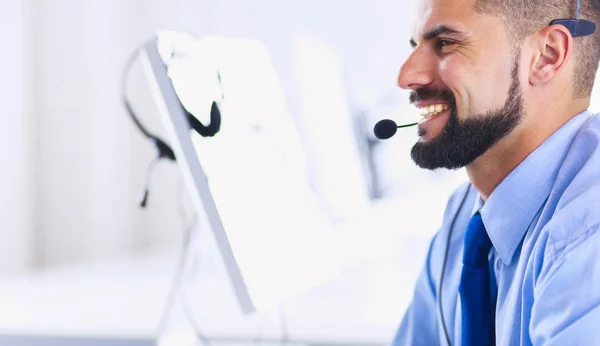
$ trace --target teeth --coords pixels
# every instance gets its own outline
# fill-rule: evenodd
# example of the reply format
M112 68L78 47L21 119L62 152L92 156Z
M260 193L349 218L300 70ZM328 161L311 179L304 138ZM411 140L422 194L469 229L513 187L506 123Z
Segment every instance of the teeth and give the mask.
M446 104L434 104L436 105L432 105L426 106L420 109L420 112L423 117L427 118L449 109L449 106Z

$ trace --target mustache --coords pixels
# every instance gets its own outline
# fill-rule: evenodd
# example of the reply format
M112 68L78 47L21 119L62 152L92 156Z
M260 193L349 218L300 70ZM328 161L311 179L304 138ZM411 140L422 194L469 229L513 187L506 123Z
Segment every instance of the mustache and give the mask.
M411 104L419 101L432 100L440 100L445 101L449 104L453 106L455 105L455 98L453 93L448 89L437 89L429 87L423 87L418 89L411 92L409 96L409 101Z

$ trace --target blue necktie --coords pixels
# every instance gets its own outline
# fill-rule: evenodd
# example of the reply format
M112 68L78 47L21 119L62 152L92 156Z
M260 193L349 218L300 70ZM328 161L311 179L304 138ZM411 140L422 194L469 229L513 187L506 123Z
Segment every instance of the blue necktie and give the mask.
M469 221L464 241L463 267L459 289L462 313L462 346L483 346L495 344L493 333L493 316L490 289L490 275L488 259L488 255L492 245L479 212L477 212Z

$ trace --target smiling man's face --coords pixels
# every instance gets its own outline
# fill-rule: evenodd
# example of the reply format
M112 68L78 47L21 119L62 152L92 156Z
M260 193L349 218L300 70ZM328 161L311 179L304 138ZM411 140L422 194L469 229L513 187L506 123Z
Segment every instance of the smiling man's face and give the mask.
M416 164L427 169L445 168L456 169L470 164L518 126L524 116L522 91L519 76L520 66L519 49L511 44L502 17L481 14L475 11L474 0L420 0L411 40L413 51L401 68L398 77L398 86L412 91L410 101L418 108L423 118L419 124L420 141L413 147L411 154Z

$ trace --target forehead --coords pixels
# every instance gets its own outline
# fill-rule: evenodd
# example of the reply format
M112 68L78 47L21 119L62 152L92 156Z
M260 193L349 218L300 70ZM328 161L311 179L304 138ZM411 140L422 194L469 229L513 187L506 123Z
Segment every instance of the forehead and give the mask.
M434 27L442 25L448 26L464 32L473 32L480 23L481 15L474 10L475 0L415 0L416 4L415 13L413 17L412 32L412 37L416 40L420 40L423 33Z

